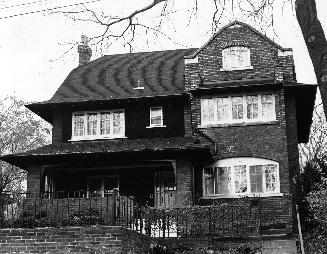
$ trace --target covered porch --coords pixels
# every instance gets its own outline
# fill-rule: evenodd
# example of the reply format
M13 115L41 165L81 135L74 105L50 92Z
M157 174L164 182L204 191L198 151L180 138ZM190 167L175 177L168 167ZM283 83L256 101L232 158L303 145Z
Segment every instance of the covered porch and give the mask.
M55 194L57 198L105 198L115 190L122 196L132 197L140 205L163 208L194 205L194 166L198 164L211 159L213 154L209 144L197 138L185 137L176 137L172 138L161 138L129 140L124 139L59 143L53 144L23 153L3 156L2 159L12 164L28 170L27 183L27 192L51 195Z

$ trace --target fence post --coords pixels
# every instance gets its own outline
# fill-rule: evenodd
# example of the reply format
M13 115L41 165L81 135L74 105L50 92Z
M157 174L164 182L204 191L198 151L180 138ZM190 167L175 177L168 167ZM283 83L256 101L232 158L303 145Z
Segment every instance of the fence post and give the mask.
M260 197L259 199L259 233L261 237L262 235L262 201Z
M117 190L115 189L113 189L113 200L112 209L113 221L113 225L117 226L117 211L116 213L117 206Z

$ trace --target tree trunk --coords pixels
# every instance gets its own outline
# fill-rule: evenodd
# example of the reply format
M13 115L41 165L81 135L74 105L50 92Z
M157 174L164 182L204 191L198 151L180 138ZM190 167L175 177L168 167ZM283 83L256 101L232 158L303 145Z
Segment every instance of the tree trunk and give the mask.
M306 43L307 47L315 72L318 84L322 99L325 115L327 119L327 43L325 35L322 27L320 22L317 17L316 3L315 0L296 0L296 11L297 19L301 28L304 39Z

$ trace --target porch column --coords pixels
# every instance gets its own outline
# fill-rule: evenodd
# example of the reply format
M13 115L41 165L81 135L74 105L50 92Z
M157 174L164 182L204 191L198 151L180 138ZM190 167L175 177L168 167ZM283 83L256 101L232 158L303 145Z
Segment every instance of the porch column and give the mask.
M188 206L193 204L192 195L192 166L191 159L186 157L182 157L184 158L178 158L176 161L176 190L177 188L176 195L176 203L175 201L176 206Z
M27 192L39 193L40 191L41 173L42 166L38 165L31 165L28 167L27 180Z

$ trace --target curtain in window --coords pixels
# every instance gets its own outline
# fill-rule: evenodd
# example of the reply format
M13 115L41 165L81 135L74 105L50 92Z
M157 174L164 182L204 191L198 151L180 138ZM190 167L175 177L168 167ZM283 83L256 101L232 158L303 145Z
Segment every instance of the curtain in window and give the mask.
M258 96L256 95L254 96L246 96L247 114L247 119L257 119L258 117Z
M113 115L113 134L118 134L122 133L123 129L123 113L121 112L114 112Z
M228 121L229 112L228 107L229 101L227 97L226 98L222 97L223 98L217 98L217 118L218 122L223 122Z
M84 114L75 114L74 117L74 136L84 136Z
M239 96L237 97L232 97L232 118L235 119L243 119L243 97Z
M261 99L262 107L262 118L271 118L273 115L274 110L273 105L273 95L271 94L265 94L267 95L262 95Z
M210 99L202 99L202 118L203 122L207 123L209 122L213 122L214 120L214 99L212 98Z
M246 165L237 165L239 166L234 166L235 176L235 193L246 193L247 191L247 184L246 169Z
M90 113L92 114L87 114L87 135L97 135L97 114L95 113Z
M111 125L110 113L101 113L100 120L100 135L106 135L110 134L110 123Z
M277 187L278 179L277 181L278 177L277 174L276 165L265 165L264 168L265 174L266 188L266 192L272 192L276 191Z

